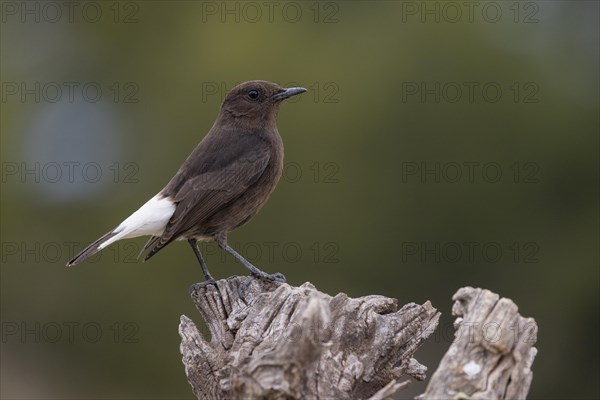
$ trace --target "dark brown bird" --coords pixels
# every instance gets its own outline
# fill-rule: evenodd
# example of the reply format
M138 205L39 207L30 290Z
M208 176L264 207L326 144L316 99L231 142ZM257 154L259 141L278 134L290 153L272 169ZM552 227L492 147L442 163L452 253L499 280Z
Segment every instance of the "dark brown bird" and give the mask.
M208 281L214 282L203 259L197 244L198 240L214 240L220 248L231 254L255 276L272 280L285 280L281 274L269 275L251 264L227 244L228 233L246 222L257 213L267 200L281 177L283 165L283 144L276 125L277 111L282 100L307 91L303 88L283 88L274 83L263 81L249 81L236 86L226 96L216 121L208 133L190 155L167 185L161 191L115 228L91 244L69 262L67 266L75 265L120 239L151 235L143 250L148 250L145 261L174 240L188 240Z

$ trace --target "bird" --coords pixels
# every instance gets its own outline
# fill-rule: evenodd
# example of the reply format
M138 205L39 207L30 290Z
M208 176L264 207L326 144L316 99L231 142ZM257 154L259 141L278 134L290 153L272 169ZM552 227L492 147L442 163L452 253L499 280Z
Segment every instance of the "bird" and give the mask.
M226 94L215 122L209 131L188 157L165 187L117 226L92 243L68 262L67 266L74 266L119 240L145 236L150 236L140 255L147 251L144 262L175 240L187 240L199 263L207 283L215 283L198 246L199 241L213 241L250 271L252 276L272 281L286 281L281 273L269 274L259 269L234 250L227 242L228 234L249 221L263 206L275 188L282 174L284 150L282 139L277 128L277 115L281 101L308 91L302 87L285 88L269 81L255 80L238 84Z

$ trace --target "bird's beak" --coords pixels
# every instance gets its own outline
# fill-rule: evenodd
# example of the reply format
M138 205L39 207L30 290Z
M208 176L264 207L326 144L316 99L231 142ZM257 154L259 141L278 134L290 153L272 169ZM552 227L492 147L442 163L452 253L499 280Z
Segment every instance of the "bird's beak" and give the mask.
M308 90L302 87L294 87L292 88L287 88L280 92L272 96L273 101L280 101L299 94L303 93L307 91Z

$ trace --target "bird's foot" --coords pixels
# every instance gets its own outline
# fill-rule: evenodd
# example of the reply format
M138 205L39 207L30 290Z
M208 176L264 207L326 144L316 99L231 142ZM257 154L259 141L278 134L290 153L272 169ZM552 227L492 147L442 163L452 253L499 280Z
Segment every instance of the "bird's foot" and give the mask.
M210 285L217 287L216 280L211 277L205 281L200 283L196 283L192 285L189 289L189 296L193 295L193 293L200 289L204 288Z
M264 272L260 271L262 273L252 273L251 275L255 277L277 283L285 283L286 281L286 277L281 273L268 274Z

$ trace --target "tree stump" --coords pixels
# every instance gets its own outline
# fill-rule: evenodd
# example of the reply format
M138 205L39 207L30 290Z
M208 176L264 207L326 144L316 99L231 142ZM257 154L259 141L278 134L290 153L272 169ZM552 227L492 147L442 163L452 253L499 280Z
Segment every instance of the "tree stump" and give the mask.
M466 287L459 290L453 297L455 301L452 312L457 318L455 322L455 339L428 384L426 391L419 399L526 399L532 379L531 367L538 350L533 346L537 339L537 323L531 318L525 318L519 315L518 308L510 299L502 298L488 290Z
M414 353L433 332L437 326L440 314L429 302L420 305L409 303L399 309L395 299L373 295L353 299L342 293L333 297L318 291L308 282L297 288L284 283L274 283L248 277L232 277L207 286L194 286L191 297L210 331L210 342L206 340L193 322L186 316L181 317L179 332L182 340L180 347L187 377L198 399L358 399L385 400L410 381L398 382L404 375L423 381L427 368L414 359ZM532 379L531 366L537 350L532 347L536 340L537 326L534 320L520 317L516 304L489 291L467 287L459 290L454 297L453 314L458 317L455 323L456 337L420 399L517 399L526 397Z
M332 297L317 290L308 282L299 287L269 282L249 277L232 277L204 287L192 289L192 299L207 324L211 337L208 343L190 318L182 315L179 330L182 341L180 347L187 377L196 396L200 399L229 398L234 399L314 399L322 398L351 399L363 398L384 399L406 384L397 382L404 374L419 380L424 379L426 368L413 358L414 353L436 328L440 314L428 301L422 305L410 303L399 310L395 299L374 295L353 299L342 293Z

